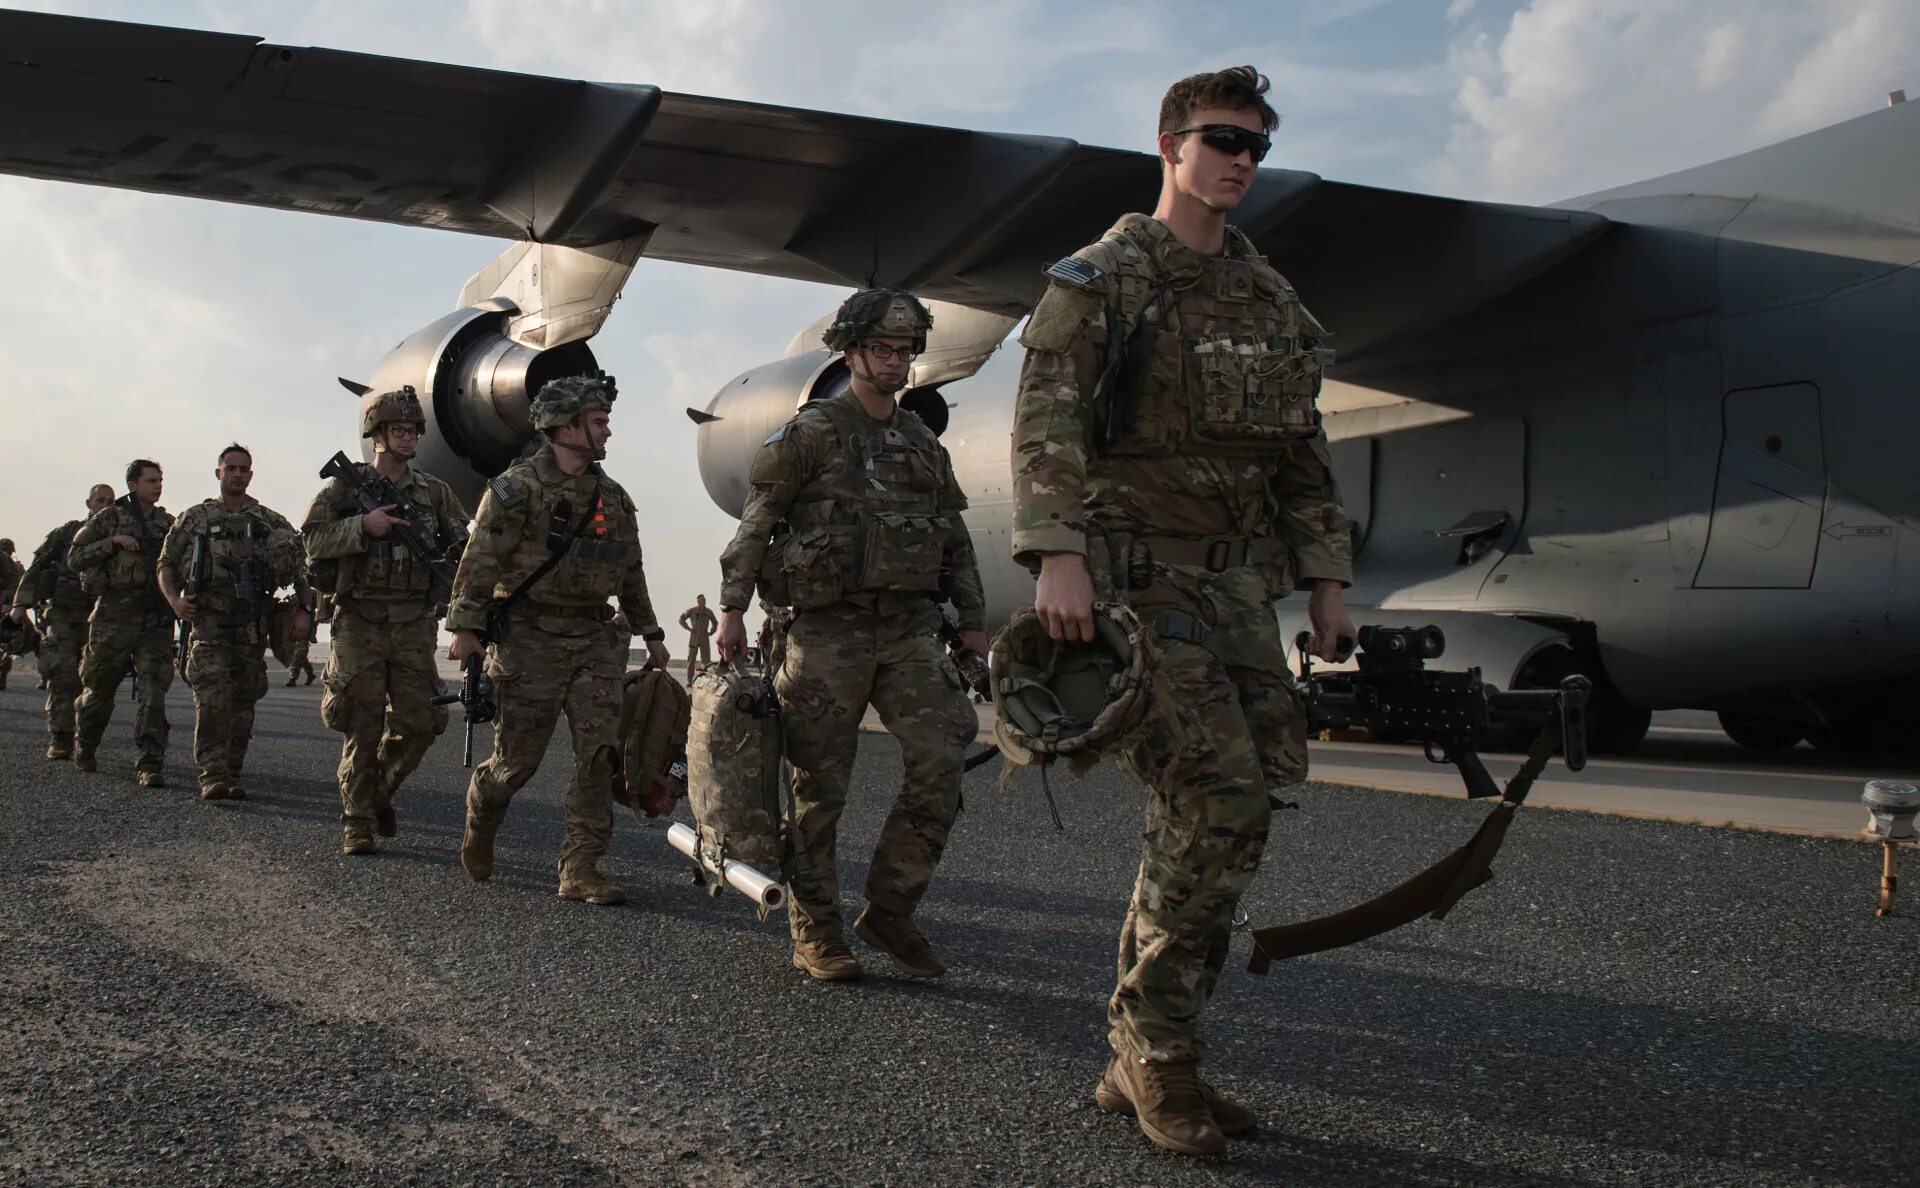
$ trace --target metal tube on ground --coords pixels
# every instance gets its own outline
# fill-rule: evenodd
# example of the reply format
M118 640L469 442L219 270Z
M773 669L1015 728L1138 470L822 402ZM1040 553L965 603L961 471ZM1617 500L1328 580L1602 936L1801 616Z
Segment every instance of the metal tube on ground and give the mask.
M752 867L730 858L723 861L723 869L717 872L700 856L698 834L682 823L675 823L668 829L667 838L674 848L701 866L703 870L722 878L728 885L766 909L778 908L783 904L785 892L782 885Z

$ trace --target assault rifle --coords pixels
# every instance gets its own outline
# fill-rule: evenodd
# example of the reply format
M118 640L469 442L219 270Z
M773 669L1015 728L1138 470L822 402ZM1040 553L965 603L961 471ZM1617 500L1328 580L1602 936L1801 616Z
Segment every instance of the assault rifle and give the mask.
M193 538L188 564L181 593L195 598L204 592L211 573L211 558L205 533L196 533ZM177 649L177 666L181 674L185 675L189 657L191 634L191 623L182 617L179 621L179 635Z
M451 546L438 551L409 525L429 517L430 512L411 499L389 478L370 468L363 471L353 463L344 452L337 452L320 470L319 475L324 479L338 479L352 490L362 513L389 506L398 519L407 520L409 524L393 524L389 536L413 554L450 588L460 560L460 552Z
M940 623L937 634L966 685L983 700L991 700L991 678L988 660L977 651L964 646L964 635L955 620L942 609L940 613Z
M432 700L435 705L461 704L464 711L463 767L473 767L474 726L493 721L497 713L496 690L492 678L485 673L485 643L498 639L498 603L489 612L487 630L482 633L483 649L468 658L464 665L462 686L458 693L439 695Z
M1582 675L1568 676L1555 689L1502 691L1483 681L1477 668L1453 672L1425 669L1425 662L1443 655L1446 640L1438 627L1394 628L1363 626L1356 640L1341 639L1344 654L1359 643L1359 671L1314 674L1308 647L1312 638L1303 632L1295 642L1300 655L1299 689L1311 727L1366 727L1371 733L1421 742L1431 762L1450 762L1459 770L1470 798L1502 797L1468 843L1394 889L1343 912L1282 926L1251 929L1254 943L1249 971L1264 975L1272 961L1342 946L1389 931L1424 915L1442 920L1463 895L1493 878L1491 865L1514 815L1557 748L1571 771L1580 771L1586 763L1586 706L1592 683ZM1526 761L1503 790L1493 782L1478 754L1484 745L1515 727L1536 730Z

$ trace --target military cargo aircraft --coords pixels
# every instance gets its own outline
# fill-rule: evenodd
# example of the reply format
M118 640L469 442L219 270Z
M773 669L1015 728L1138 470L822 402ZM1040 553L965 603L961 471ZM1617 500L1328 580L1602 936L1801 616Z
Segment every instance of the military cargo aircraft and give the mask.
M1446 661L1509 687L1549 685L1573 670L1597 679L1594 747L1630 751L1659 707L1714 709L1736 741L1759 748L1910 743L1920 722L1920 391L1920 104L1897 105L1719 163L1541 208L1466 201L1357 186L1285 169L1263 168L1234 219L1305 295L1339 350L1321 401L1357 548L1356 617L1440 623L1450 642ZM595 369L590 343L638 259L664 259L851 287L901 285L935 302L936 331L903 399L944 435L973 504L969 516L997 619L1030 598L1031 580L1009 557L1009 424L1019 350L999 350L1043 289L1041 270L1157 196L1156 158L1052 137L986 133L270 43L257 38L28 13L0 12L0 172L460 231L516 241L462 289L456 310L406 338L369 377L376 388L414 384L434 421L422 462L472 495L527 445L529 396L548 378ZM693 416L703 479L718 506L738 515L752 450L799 405L847 382L809 327L782 357L743 372Z

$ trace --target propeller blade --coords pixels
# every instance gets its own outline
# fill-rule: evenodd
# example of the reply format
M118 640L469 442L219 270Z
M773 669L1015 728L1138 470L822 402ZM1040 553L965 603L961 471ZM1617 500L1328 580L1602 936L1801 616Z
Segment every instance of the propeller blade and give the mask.
M701 425L721 420L723 417L689 407L684 410L691 421L697 425Z
M372 391L371 385L364 384L341 377L337 377L338 381L343 387L356 396L363 396Z

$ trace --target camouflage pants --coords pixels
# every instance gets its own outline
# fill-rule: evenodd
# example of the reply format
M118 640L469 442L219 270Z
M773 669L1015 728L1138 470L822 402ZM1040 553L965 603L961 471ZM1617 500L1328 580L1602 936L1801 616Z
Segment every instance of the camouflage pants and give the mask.
M1154 1061L1189 1061L1205 1056L1197 1025L1228 957L1232 912L1255 875L1266 842L1271 814L1268 794L1306 778L1305 718L1286 670L1274 616L1256 583L1228 612L1212 607L1208 619L1236 623L1235 638L1205 646L1179 638L1160 638L1161 657L1154 673L1154 717L1145 735L1121 761L1149 790L1142 860L1119 947L1116 988L1109 1003L1110 1040L1115 1052ZM1150 623L1156 611L1136 606Z
M205 632L196 626L192 635L185 676L193 693L196 709L194 749L200 787L231 786L239 784L252 732L256 704L268 689L264 644L249 629Z
M863 712L870 703L902 748L903 786L886 820L867 876L867 901L895 914L911 914L927 889L957 814L965 746L976 735L977 719L961 688L961 678L935 644L932 606L891 615L840 609L801 612L789 631L776 685L781 700L787 757L793 766L795 870L788 902L790 931L796 940L819 941L842 934L835 857L838 821L845 806Z
M87 641L88 627L86 614L52 610L43 617L41 624L43 634L39 648L37 666L40 677L47 682L46 715L50 737L56 740L72 740L76 729L75 703L83 688L80 676L81 657Z
M338 771L343 827L373 830L376 810L389 809L400 783L417 768L434 739L447 728L448 710L431 702L442 688L436 669L437 621L426 615L401 623L370 621L343 607L333 620L330 657L325 671L321 715L326 726L345 735Z
M493 754L474 770L467 794L467 809L478 821L499 823L515 793L534 775L552 737L560 713L564 710L570 725L574 760L565 809L565 834L559 866L563 871L578 862L592 862L607 851L613 829L612 782L617 768L619 719L623 695L623 662L615 652L612 628L602 627L580 636L545 631L529 620L514 620L506 640L492 648L487 671L496 683L497 712Z
M291 686L303 672L310 684L316 674L309 659L310 641L304 640L293 643L286 666L288 674L287 684Z
M162 773L170 728L165 709L165 696L174 676L171 620L162 620L143 609L118 607L103 601L92 614L80 669L83 690L75 704L78 749L90 752L98 746L112 717L119 687L130 673L137 681L134 738L138 754L138 771Z

